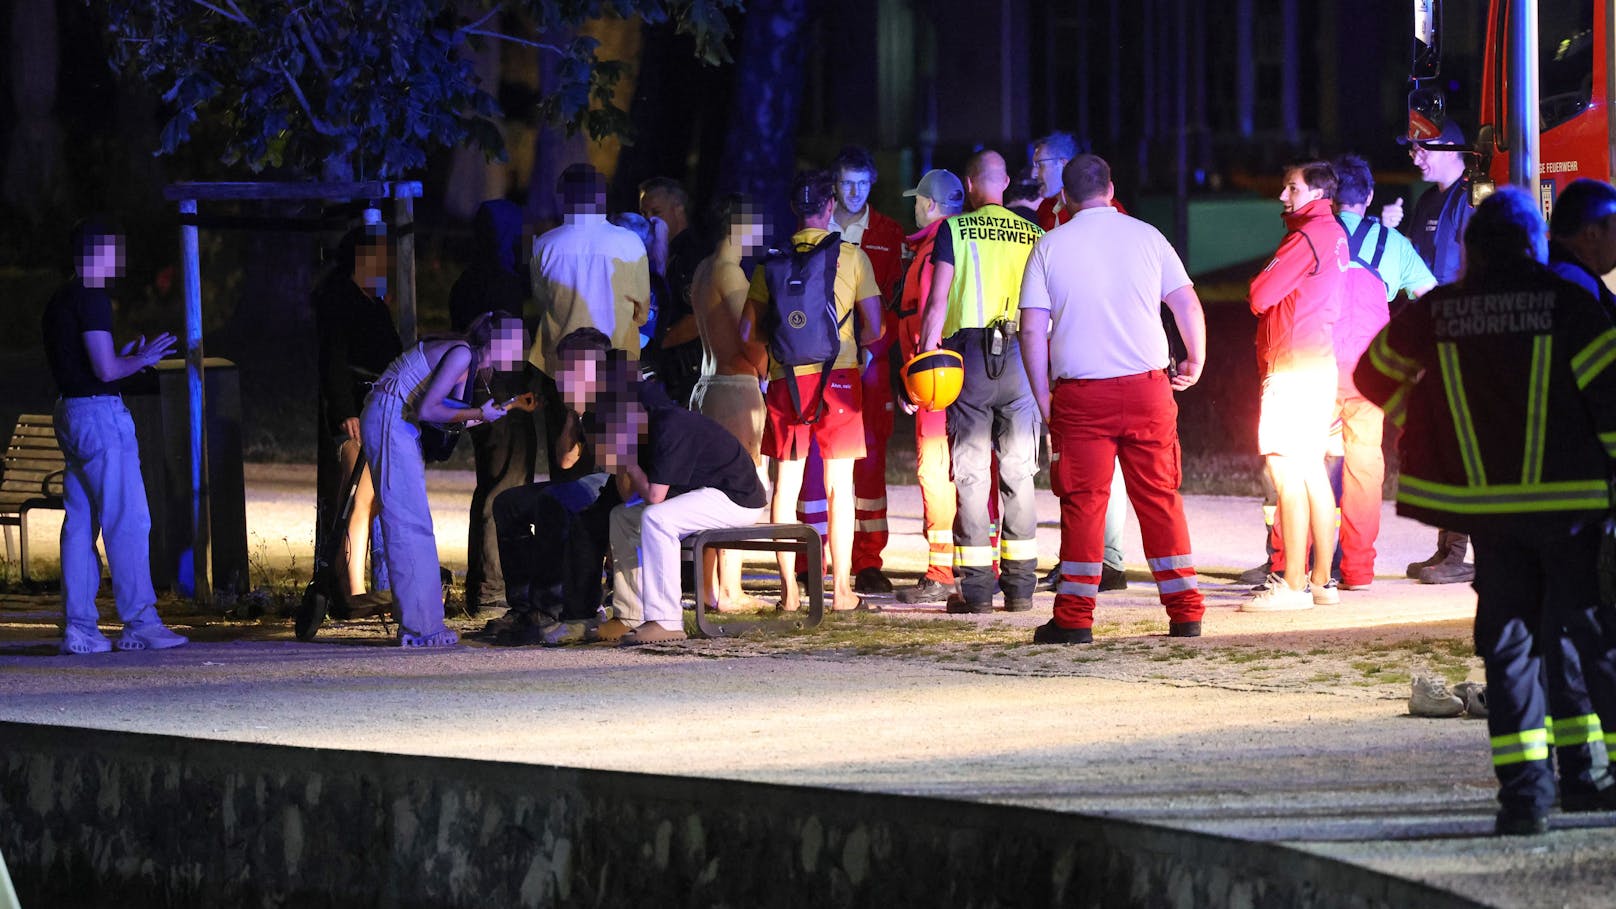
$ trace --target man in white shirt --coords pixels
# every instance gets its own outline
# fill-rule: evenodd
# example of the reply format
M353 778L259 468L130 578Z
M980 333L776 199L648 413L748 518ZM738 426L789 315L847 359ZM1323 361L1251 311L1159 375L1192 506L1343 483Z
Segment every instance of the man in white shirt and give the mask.
M1074 217L1039 240L1028 261L1021 290L1019 339L1031 391L1051 434L1051 485L1061 504L1061 574L1052 620L1035 632L1034 642L1071 644L1092 642L1093 612L1101 578L1104 519L1115 461L1120 459L1130 500L1139 519L1147 559L1169 617L1171 636L1199 637L1204 607L1194 570L1187 525L1178 488L1181 475L1173 393L1197 382L1204 362L1206 333L1201 305L1179 257L1157 229L1113 209L1110 167L1096 155L1078 155L1066 164L1063 174L1064 203ZM1162 301L1173 314L1188 351L1185 360L1173 365L1159 313Z
M561 465L556 443L567 421L576 419L561 403L553 379L560 364L554 348L557 342L579 328L593 327L610 338L613 346L635 359L639 348L638 329L649 317L650 281L647 250L636 234L606 220L606 181L591 165L580 163L565 168L557 182L564 222L533 240L531 265L532 285L539 325L528 360L542 373L539 390L546 400L544 410L550 481L565 480L595 472L587 454L574 464Z

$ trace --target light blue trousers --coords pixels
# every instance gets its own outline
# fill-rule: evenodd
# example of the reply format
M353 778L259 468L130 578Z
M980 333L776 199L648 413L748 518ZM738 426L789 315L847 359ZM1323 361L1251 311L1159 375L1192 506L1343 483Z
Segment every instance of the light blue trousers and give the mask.
M98 535L102 538L109 564L116 609L126 627L158 622L149 564L150 515L141 471L133 421L121 398L115 396L60 399L55 408L54 429L67 466L64 477L64 517L60 534L63 600L67 625L93 632L99 619L95 601L100 584L100 566L95 544Z
M420 637L444 630L444 609L439 564L426 485L424 462L419 448L419 428L404 416L404 401L393 394L373 392L367 397L361 418L364 449L380 507L384 560L403 631Z

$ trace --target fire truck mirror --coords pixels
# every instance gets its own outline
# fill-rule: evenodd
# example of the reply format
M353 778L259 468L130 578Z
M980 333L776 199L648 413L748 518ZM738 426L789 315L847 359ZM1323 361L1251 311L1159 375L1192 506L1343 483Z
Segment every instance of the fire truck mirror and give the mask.
M1420 80L1435 78L1440 74L1441 48L1441 29L1442 15L1441 0L1412 0L1413 21L1411 79Z

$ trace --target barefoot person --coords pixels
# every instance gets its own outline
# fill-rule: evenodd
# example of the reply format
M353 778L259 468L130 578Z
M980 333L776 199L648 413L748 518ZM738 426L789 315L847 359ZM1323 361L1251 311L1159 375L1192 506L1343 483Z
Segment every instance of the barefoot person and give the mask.
M75 274L50 300L42 322L47 361L61 395L55 409L54 430L66 464L63 482L64 516L60 536L64 614L63 653L84 654L108 652L114 645L99 631L95 599L100 585L100 567L95 545L98 530L105 547L116 607L124 626L116 648L126 651L173 648L188 641L164 626L157 614L149 566L150 519L132 419L120 396L118 383L174 352L175 338L166 332L149 339L142 336L116 349L112 336L113 314L107 286L124 272L125 250L123 235L106 223L88 220L75 228L69 241Z
M733 194L723 201L717 222L722 232L713 253L698 265L693 276L691 301L702 350L701 372L691 396L692 409L718 423L737 437L755 465L761 464L761 443L766 410L760 384L766 359L763 344L743 342L738 328L750 283L741 265L742 258L754 254L762 244L763 229L760 217L743 195ZM754 609L764 604L741 591L742 558L738 552L719 552L717 584L709 583L715 602L708 604L720 611Z
M523 335L521 319L504 313L486 313L472 322L464 336L447 336L423 340L392 361L367 398L361 418L366 457L379 499L385 558L399 614L402 647L438 647L455 645L459 635L444 626L439 561L432 527L420 441L420 423L459 423L471 420L490 422L500 419L507 411L491 399L476 408L460 405L476 381L485 381L490 369L510 369L521 360Z

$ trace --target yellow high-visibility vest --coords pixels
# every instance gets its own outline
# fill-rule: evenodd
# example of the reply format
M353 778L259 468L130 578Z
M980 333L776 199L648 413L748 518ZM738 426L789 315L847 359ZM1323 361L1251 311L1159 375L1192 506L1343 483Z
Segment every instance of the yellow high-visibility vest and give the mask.
M1026 262L1034 246L1044 232L1039 226L997 204L990 204L975 211L951 217L944 224L951 233L954 273L948 296L948 310L942 334L945 339L961 329L984 328L998 321L1014 318L1018 310L1020 289Z

